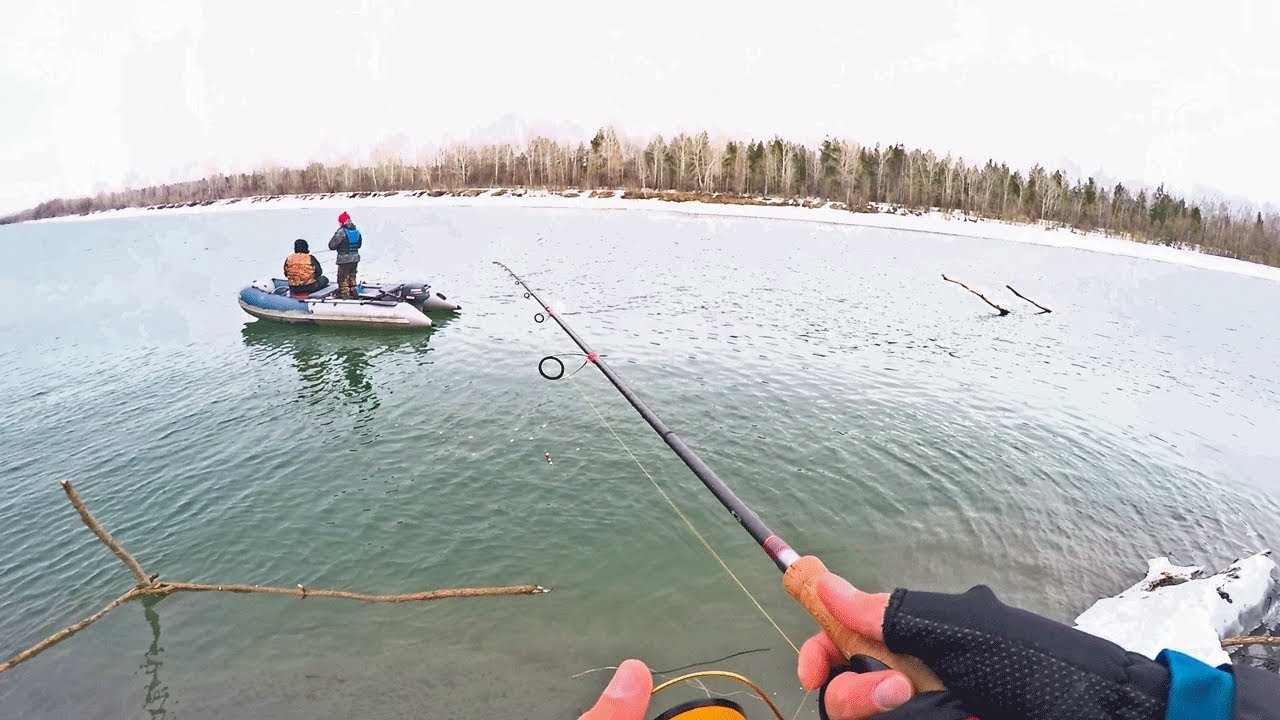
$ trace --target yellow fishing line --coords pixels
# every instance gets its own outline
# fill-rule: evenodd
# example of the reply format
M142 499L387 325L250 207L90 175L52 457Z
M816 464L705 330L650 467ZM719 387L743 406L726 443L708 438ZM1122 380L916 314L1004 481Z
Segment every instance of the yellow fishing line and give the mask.
M721 557L647 470L599 410L589 396L576 381L572 375L568 375L570 380L605 426L675 513L749 599L753 604L798 655L800 649L789 637L730 568ZM798 718L812 691L806 691L791 720ZM771 701L757 688L757 691L773 711L779 720L784 720ZM741 676L737 676L755 688L755 684ZM660 685L658 689L668 686L669 682Z
M798 655L800 649L786 634L757 600L693 524L655 480L598 409L575 379L574 385L610 432L629 455L671 508L732 579L743 591L755 606ZM572 374L569 379L573 380Z
M734 680L750 688L769 708L777 720L785 720L782 714L770 699L765 691L752 681L744 676L736 673L725 671L710 670L691 673L665 682L654 688L651 694L653 696L664 690L681 683L702 678L713 677Z

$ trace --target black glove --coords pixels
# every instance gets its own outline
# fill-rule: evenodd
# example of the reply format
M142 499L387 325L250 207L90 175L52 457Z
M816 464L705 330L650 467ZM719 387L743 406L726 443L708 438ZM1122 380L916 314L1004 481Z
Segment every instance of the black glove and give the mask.
M962 720L975 716L984 720L1164 720L1169 688L1169 671L1160 664L1103 639L1000 602L988 587L978 585L963 595L897 590L890 598L883 625L884 641L889 650L918 657L938 675L949 691L920 694L901 707L876 717L888 720ZM827 719L823 704L826 686L820 698L820 714ZM862 664L853 671L883 669Z

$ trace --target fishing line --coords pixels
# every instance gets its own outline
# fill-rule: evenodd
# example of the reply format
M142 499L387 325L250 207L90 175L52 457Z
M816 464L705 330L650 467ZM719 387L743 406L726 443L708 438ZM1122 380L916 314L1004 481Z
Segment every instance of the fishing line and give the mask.
M647 478L673 511L684 523L689 530L715 559L728 575L798 656L799 648L789 637L730 568L727 564L647 470L638 458L603 415L579 383L570 375L571 384L577 389L596 415ZM742 676L718 671L705 672L719 672L721 677L733 675L751 687L765 702L778 720L783 720L783 716L765 693L749 680ZM695 673L663 684L654 689L653 694L674 684L702 676ZM812 691L807 689L805 694L798 704L792 720L798 718ZM709 662L717 662L750 652L755 652L759 650L750 650ZM708 663L697 663L667 672L672 672Z
M667 501L667 504L685 524L685 526L698 540L716 560L724 570L737 586L741 588L751 602L755 609L760 611L760 615L764 615L764 619L769 621L769 624L773 625L773 629L778 632L796 654L796 656L800 656L800 649L791 639L782 629L764 607L746 587L737 577L716 550L698 530L686 515L680 509L667 493L649 473L649 470L646 470L644 465L627 444L621 437L605 417L591 400L591 396L587 395L581 385L570 374L570 379L573 380L572 384L582 396L582 400L586 400L586 404L590 405L595 414L596 418L599 418L612 436L622 447L636 464L636 468L640 468L641 473L644 473L644 477L649 478L649 482L653 484L654 489L657 489L658 493L663 499ZM773 713L773 716L779 720L783 720L782 714L765 693L754 683L740 675L733 673L724 673L724 671L712 670L706 670L705 675L728 676L737 679L746 684L758 694ZM683 676L659 685L654 690L652 694L656 694L662 689L670 687L674 684L684 682L704 675L704 673L691 673L693 674ZM795 715L791 715L791 720L795 720L797 716L800 717L800 711L804 709L805 702L809 702L809 697L814 691L805 691L803 698L800 698L800 703L796 707ZM687 667L693 667L696 665L705 665L705 662L698 662L698 664L679 667L675 670L683 670ZM730 657L735 657L738 655L744 655L744 653L740 652L721 659L726 660ZM719 660L712 660L711 662L719 662ZM759 652L757 651L745 651L748 652Z
M570 376L574 386L581 394L609 431L624 449L657 491L686 526L716 560L729 576L742 590L761 613L798 655L800 649L789 637L730 568L689 519L674 502L668 493L660 486L614 429L578 383Z
M687 665L671 669L657 670L651 670L652 673L660 675L670 674L684 670L705 665L721 662L737 657L749 654L769 651L772 648L755 648L734 653L715 659L692 663Z

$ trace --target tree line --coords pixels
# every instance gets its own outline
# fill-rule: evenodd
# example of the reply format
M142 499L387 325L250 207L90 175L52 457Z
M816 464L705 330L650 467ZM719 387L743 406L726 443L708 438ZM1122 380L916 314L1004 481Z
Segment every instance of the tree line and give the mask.
M567 143L540 136L524 144L454 145L414 162L393 153L378 153L366 163L333 165L315 162L304 167L264 169L246 173L218 174L191 181L106 192L90 197L51 200L0 220L6 223L130 207L200 203L233 198L289 194L459 190L490 187L557 190L597 188L835 201L854 211L874 211L874 204L889 204L915 210L947 209L985 218L1017 222L1042 222L1088 231L1101 231L1152 243L1198 246L1202 251L1280 266L1280 215L1209 200L1191 202L1166 192L1163 185L1152 190L1100 183L1092 177L1078 178L1037 165L1025 171L989 159L984 165L899 144L869 147L845 140L826 139L815 148L783 139L715 140L706 132L636 142L610 127L599 130L589 142Z

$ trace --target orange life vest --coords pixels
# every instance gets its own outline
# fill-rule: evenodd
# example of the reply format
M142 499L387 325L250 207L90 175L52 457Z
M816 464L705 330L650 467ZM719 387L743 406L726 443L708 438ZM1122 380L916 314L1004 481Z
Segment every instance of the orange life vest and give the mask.
M290 286L296 287L312 284L316 279L314 269L312 265L312 256L306 253L293 253L287 257L284 266L285 277Z

